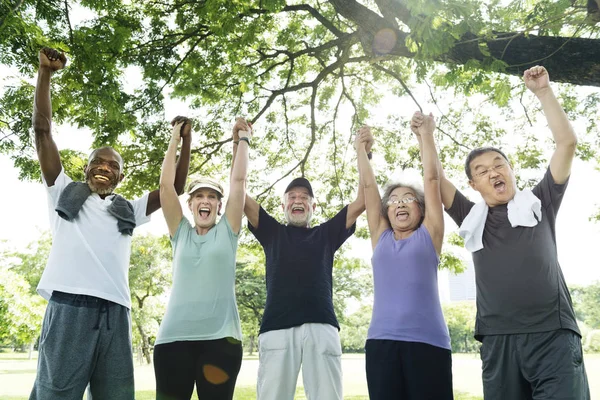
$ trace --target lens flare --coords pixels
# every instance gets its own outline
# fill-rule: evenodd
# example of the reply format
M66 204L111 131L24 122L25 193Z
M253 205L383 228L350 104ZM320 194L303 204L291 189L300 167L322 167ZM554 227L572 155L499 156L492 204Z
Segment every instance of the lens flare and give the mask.
M375 35L373 42L373 49L375 53L380 54L388 54L395 47L397 40L397 35L391 28L385 28L378 31Z
M220 368L206 363L203 367L203 373L207 381L213 384L217 385L222 384L229 380L229 375L224 371Z

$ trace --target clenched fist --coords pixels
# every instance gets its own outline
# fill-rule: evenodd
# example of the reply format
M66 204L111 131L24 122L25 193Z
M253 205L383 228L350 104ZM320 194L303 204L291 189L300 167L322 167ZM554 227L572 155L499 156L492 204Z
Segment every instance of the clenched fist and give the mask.
M66 65L67 59L64 53L57 50L45 47L40 50L39 55L39 64L40 69L46 68L53 72L63 69Z

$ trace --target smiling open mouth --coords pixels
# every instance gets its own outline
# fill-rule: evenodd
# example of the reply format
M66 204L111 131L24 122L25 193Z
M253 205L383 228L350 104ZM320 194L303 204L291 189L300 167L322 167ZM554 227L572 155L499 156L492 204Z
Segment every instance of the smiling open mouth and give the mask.
M292 207L292 209L291 210L293 214L302 213L304 213L304 208L302 207Z
M504 192L506 188L506 185L504 181L499 180L499 181L494 182L493 186L496 191L499 192Z
M200 207L198 211L200 217L205 218L207 218L210 214L210 209L205 207Z
M109 182L110 180L109 178L103 175L97 174L95 174L94 177L96 180L104 182Z
M408 218L408 212L404 211L400 211L396 212L396 219L403 220L409 219Z

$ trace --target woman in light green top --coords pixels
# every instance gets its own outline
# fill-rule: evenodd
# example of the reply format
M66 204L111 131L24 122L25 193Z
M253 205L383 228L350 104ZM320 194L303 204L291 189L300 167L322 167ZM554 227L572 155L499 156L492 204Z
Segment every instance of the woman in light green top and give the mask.
M234 160L230 180L229 195L222 218L217 223L217 216L221 214L224 191L221 184L212 179L203 177L192 180L188 187L188 206L194 217L192 224L184 216L174 185L176 155L182 128L184 136L191 127L190 121L182 118L174 120L172 139L164 159L160 181L160 197L163 213L169 229L173 251L173 285L166 312L158 332L154 350L154 359L157 399L190 399L195 385L199 399L227 400L232 399L236 380L242 361L241 330L235 295L235 258L245 199L245 182L247 173L249 140L252 131L251 125L241 118L237 119L233 129Z

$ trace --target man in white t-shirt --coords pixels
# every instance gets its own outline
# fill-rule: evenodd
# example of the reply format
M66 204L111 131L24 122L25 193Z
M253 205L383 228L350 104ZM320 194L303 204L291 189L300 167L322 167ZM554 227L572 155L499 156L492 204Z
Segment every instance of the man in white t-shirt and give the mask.
M67 57L55 50L44 47L39 54L40 64L34 102L33 122L35 134L35 141L43 179L48 192L48 204L53 243L47 264L37 289L40 294L49 301L43 323L40 339L37 376L29 399L57 399L81 400L88 385L91 396L96 400L134 400L133 358L131 342L130 301L128 274L132 231L134 227L149 221L151 213L160 208L159 190L155 190L132 202L112 193L124 177L122 157L111 146L93 150L85 167L85 183L75 183L64 173L58 150L51 133L51 118L50 79L53 73L65 67ZM175 186L179 194L183 192L189 166L191 134L191 122L179 116L174 122L185 122L181 134L183 142L175 180Z

